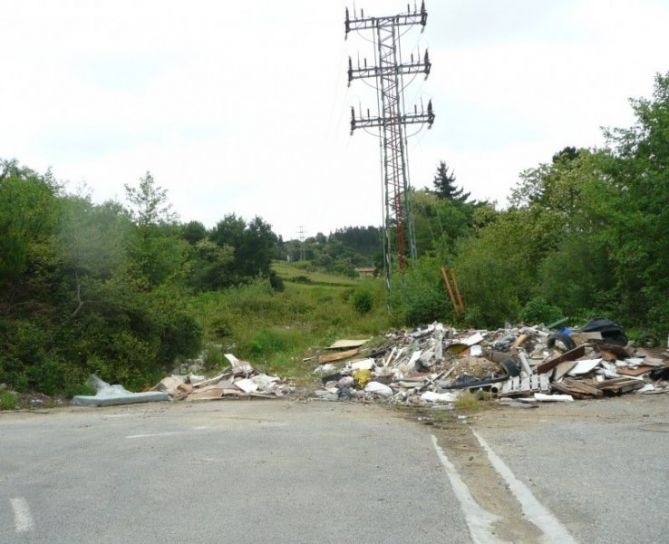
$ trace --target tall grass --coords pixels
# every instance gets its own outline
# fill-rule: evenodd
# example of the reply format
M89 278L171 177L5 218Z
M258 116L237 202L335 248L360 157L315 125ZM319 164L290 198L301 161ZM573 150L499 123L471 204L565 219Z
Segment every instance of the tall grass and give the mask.
M222 345L223 349L249 361L259 369L283 375L306 376L314 366L313 361L305 363L301 360L316 348L327 345L336 339L347 336L373 336L386 330L390 325L382 281L369 279L356 281L347 286L338 281L344 278L330 276L322 279L333 279L333 283L303 284L288 282L283 292L274 292L266 280L222 291L203 293L193 298L191 303L204 332L206 341ZM362 314L353 306L352 297L358 288L372 294L372 306L369 312Z

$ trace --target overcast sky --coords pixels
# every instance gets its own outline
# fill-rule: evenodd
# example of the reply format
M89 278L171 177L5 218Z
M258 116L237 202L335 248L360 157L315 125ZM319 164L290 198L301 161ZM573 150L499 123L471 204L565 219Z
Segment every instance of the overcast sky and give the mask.
M349 105L375 105L360 80L347 89L346 66L348 55L372 56L369 44L354 33L344 42L344 7L353 0L178 0L0 0L0 158L14 158L40 172L51 166L56 178L69 181L71 191L84 181L97 201L124 196L123 184L136 182L148 169L165 189L182 220L198 219L210 227L227 213L262 217L287 239L295 237L301 224L310 235L348 225L379 224L382 218L377 139L360 132L348 134ZM427 0L428 23L424 33L412 32L404 37L403 50L429 47L434 71L426 82L419 77L407 91L407 104L432 98L437 119L432 130L421 132L410 141L411 182L418 188L429 185L440 159L454 169L459 183L475 197L504 203L521 170L550 160L552 154L567 145L590 147L603 144L600 126L628 126L633 120L627 98L651 95L654 73L669 71L669 0ZM355 0L367 15L389 15L406 9L406 0Z

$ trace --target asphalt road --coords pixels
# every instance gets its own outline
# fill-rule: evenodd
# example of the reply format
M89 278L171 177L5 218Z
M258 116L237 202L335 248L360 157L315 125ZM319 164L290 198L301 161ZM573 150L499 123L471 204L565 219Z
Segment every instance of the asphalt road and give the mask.
M604 400L574 402L567 405L543 406L535 410L489 412L478 418L475 426L478 432L506 462L516 476L523 481L537 498L558 517L577 540L584 543L635 544L669 543L669 394L651 396L630 395Z
M574 542L665 542L668 528L666 508L669 499L668 398L636 399L628 404L623 399L533 410L496 410L451 423L454 427L441 430L411 421L394 410L346 403L268 401L159 404L93 409L64 409L38 413L0 414L0 543L257 542L361 542L365 543L564 542L571 536ZM474 436L481 437L529 493L517 496L497 468L492 469L486 452Z
M43 415L1 416L0 426L0 542L53 543L250 542L305 543L377 542L382 543L429 542L470 542L467 529L428 434L422 428L378 408L316 402L310 404L264 401L132 406L124 408L62 410Z

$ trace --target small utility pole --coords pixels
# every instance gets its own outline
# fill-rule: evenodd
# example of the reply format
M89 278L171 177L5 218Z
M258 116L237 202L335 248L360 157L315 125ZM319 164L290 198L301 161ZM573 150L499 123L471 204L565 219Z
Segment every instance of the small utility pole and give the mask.
M389 292L394 254L401 271L407 267L407 243L411 259L416 258L416 246L413 219L411 209L406 126L410 124L427 124L429 129L435 120L431 100L426 107L414 105L412 112L405 110L404 92L407 86L404 81L405 75L422 74L428 77L431 67L428 51L411 53L409 58L403 58L401 47L402 27L421 26L421 32L428 21L424 0L419 8L407 5L407 12L395 15L378 17L366 17L363 10L351 16L346 8L345 25L346 38L351 31L370 31L373 37L374 51L374 63L369 65L366 58L355 66L349 56L348 78L349 84L356 79L374 79L376 88L378 112L372 116L368 108L365 114L351 107L351 135L357 129L378 128L382 154L381 165L384 181L383 185L384 265L387 288ZM396 239L393 245L393 231Z
M304 244L306 231L304 226L299 226L298 229L298 234L300 242L300 261L304 261L305 257Z

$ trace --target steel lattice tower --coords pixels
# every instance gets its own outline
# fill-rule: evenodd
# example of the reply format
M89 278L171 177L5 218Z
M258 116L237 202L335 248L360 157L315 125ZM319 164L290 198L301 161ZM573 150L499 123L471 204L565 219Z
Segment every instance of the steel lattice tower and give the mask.
M407 265L407 244L411 258L416 258L415 234L411 209L406 126L410 124L427 124L430 129L435 118L430 100L426 111L421 105L421 111L415 105L412 113L406 113L404 106L405 75L424 73L427 79L431 66L427 49L422 56L419 51L415 60L412 53L407 63L401 56L401 28L419 25L424 29L427 19L427 12L423 0L420 9L408 7L407 13L380 17L365 17L363 12L351 18L347 7L345 22L346 38L351 31L372 31L375 57L375 65L368 68L366 60L355 68L349 56L348 85L355 79L374 79L377 96L378 116L371 117L368 109L366 117L360 112L356 118L355 108L351 108L351 135L356 129L379 128L383 182L384 265L387 289L390 290L393 255L396 255L399 268L404 269ZM393 231L396 235L393 245Z

